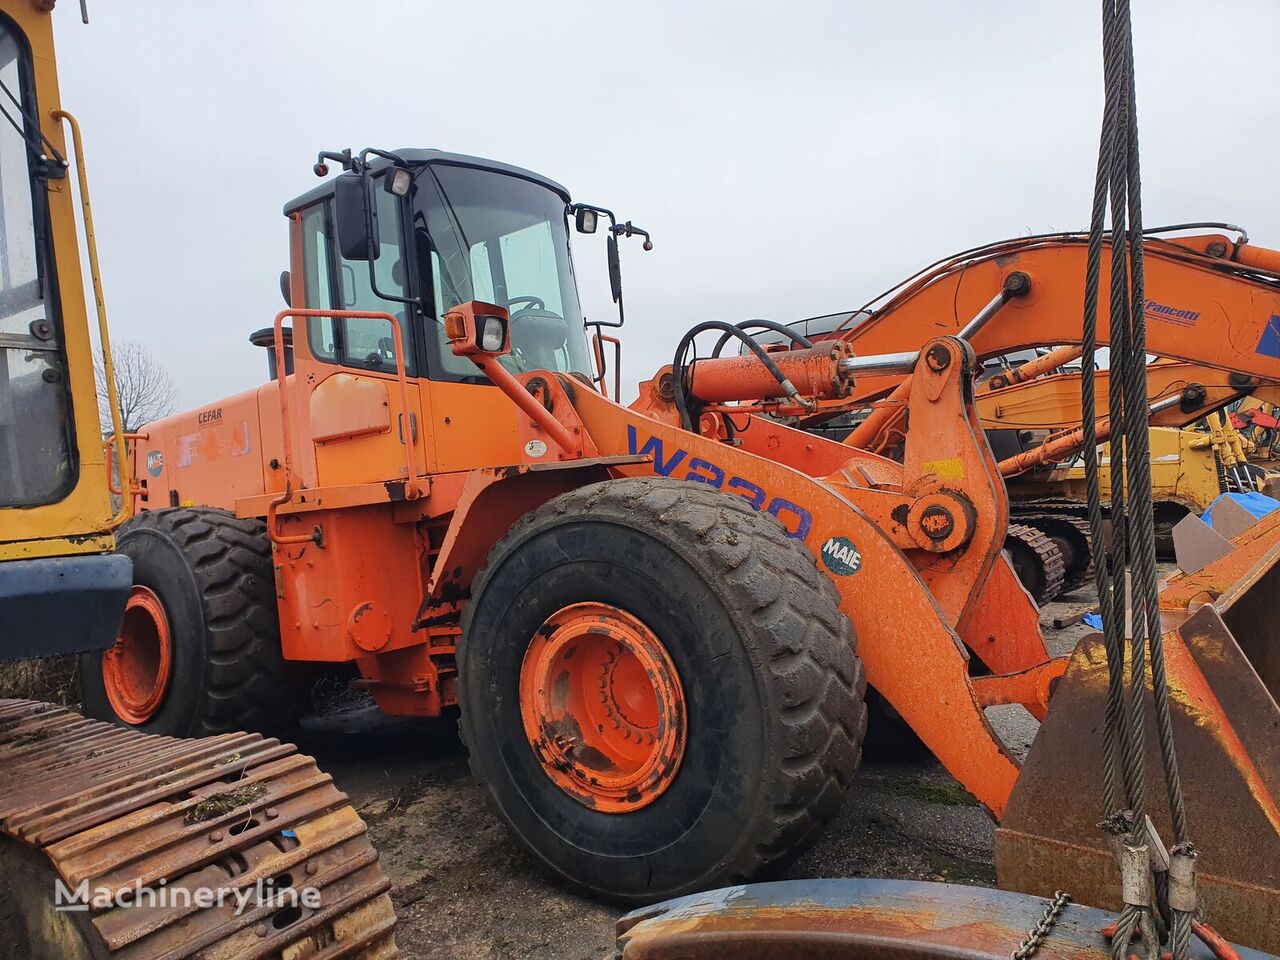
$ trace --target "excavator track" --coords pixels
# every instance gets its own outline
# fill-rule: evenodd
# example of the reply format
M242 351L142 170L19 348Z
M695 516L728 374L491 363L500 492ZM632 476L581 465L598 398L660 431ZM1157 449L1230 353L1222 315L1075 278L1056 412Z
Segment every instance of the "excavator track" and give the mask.
M1066 564L1062 553L1052 539L1034 527L1018 523L1009 523L1005 541L1005 549L1009 551L1016 572L1021 582L1038 604L1044 604L1055 598L1062 590L1065 579Z
M0 864L0 956L68 960L388 960L397 956L390 888L363 822L331 779L293 745L251 734L228 734L200 739L156 737L85 718L69 710L33 701L0 700ZM65 900L66 891L88 895L88 909L55 910L58 885Z
M1061 552L1064 562L1064 579L1060 593L1068 592L1080 586L1089 580L1092 569L1091 533L1087 520L1067 513L1011 511L1013 522L1035 528L1051 539Z
M1043 516L1069 518L1076 520L1087 536L1088 532L1087 507L1086 503L1063 497L1047 497L1010 503L1011 521L1035 525L1034 517ZM1164 560L1174 560L1172 529L1189 511L1185 503L1170 499L1158 499L1155 503L1155 528L1157 558ZM1110 517L1109 507L1104 504L1104 516Z

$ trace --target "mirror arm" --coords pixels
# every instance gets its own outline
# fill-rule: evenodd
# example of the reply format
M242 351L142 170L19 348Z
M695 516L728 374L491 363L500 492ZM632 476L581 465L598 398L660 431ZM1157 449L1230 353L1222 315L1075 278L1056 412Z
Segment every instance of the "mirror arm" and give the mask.
M611 229L616 229L617 223L615 214L609 209L586 203L574 203L569 205L566 210L566 216L569 217L575 216L578 210L590 210L609 219L611 225Z
M375 261L369 259L369 279L371 291L374 295L385 301L401 303L416 307L419 311L426 312L421 297L405 297L381 291L378 287L375 272Z
M653 245L649 232L641 228L634 226L630 220L621 225L615 222L611 228L615 236L621 236L630 237L637 235L644 237L644 242L642 246L645 251L652 251Z

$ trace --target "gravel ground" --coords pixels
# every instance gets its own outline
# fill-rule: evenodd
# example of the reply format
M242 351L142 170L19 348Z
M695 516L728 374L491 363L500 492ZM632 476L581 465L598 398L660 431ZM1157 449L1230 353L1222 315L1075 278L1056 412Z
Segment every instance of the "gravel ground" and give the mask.
M406 958L448 957L469 960L518 958L597 959L612 954L613 924L622 911L570 894L541 872L516 846L487 806L483 790L471 778L452 722L387 723L357 708L327 729L307 732L299 741L347 793L368 822L372 839L394 884L400 925L396 937ZM992 885L993 824L972 799L932 760L893 763L866 760L842 812L820 841L793 865L786 877L876 876ZM1067 653L1088 628L1078 625L1055 631L1051 620L1089 608L1093 598L1083 589L1042 610L1047 642L1055 653ZM1012 751L1024 753L1035 734L1036 722L1020 707L994 708L989 714Z

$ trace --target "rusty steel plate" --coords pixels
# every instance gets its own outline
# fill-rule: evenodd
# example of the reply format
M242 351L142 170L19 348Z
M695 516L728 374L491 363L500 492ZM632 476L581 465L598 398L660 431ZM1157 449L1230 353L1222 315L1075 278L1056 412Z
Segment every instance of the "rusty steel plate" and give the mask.
M673 900L632 912L618 921L615 958L622 960L863 960L1008 960L1049 907L1049 900L1017 893L951 884L865 879L787 881L739 886ZM1036 960L1101 960L1108 955L1107 942L1099 931L1115 917L1100 910L1068 904L1035 953ZM1269 955L1241 948L1241 960L1263 960ZM1210 960L1212 953L1198 942L1192 954L1198 960Z
M358 960L387 960L397 956L389 887L361 820L332 781L292 745L250 734L231 734L192 740L150 736L82 717L66 709L30 701L0 700L0 922L0 950L17 949L15 956L128 960L255 960ZM68 890L86 889L94 899L84 912L56 912L52 907L58 880ZM220 892L221 902L201 903ZM259 897L260 884L274 896Z
M1202 606L1165 638L1173 727L1191 838L1197 846L1200 890L1209 922L1226 937L1259 949L1280 952L1280 709L1214 606ZM1111 909L1119 907L1119 878L1098 823L1105 818L1102 806L1102 731L1107 679L1102 637L1096 633L1081 640L1055 693L996 834L995 859L1000 886L1042 896L1061 888L1086 901ZM1154 727L1149 710L1146 742L1149 812L1165 839L1172 834ZM1274 631L1252 639L1254 645L1274 640Z

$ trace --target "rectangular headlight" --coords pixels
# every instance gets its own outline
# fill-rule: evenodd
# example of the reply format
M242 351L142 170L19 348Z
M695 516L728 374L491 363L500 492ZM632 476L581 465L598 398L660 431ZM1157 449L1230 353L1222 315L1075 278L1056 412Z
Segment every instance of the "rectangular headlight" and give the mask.
M412 182L412 174L408 169L397 167L392 170L386 175L385 184L385 190L398 197L404 197L409 193Z
M478 334L478 343L482 351L489 353L496 353L501 351L506 339L506 322L500 316L482 316L477 318Z

